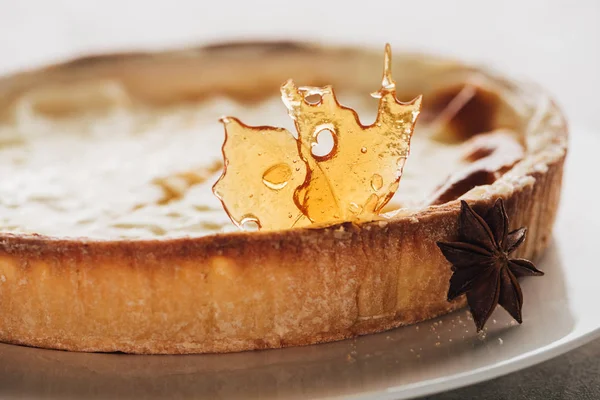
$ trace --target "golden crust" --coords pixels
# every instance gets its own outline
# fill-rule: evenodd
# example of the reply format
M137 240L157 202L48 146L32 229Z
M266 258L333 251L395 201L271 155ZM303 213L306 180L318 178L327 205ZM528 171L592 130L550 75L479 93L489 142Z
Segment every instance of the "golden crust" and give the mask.
M118 351L147 354L176 354L237 351L314 344L377 332L435 317L464 306L464 299L447 303L446 296L451 271L435 242L455 240L459 201L452 202L414 212L401 214L384 221L259 233L232 233L181 239L104 241L85 239L64 239L30 235L0 234L0 340L4 342L77 351ZM538 130L546 130L548 139L500 182L465 196L476 210L489 207L497 196L504 197L512 228L528 226L528 237L517 256L535 259L548 245L559 202L567 133L565 123L553 104L550 110L552 124L543 118ZM41 71L56 80L55 68L64 68L81 74L82 63L104 66L109 58L77 62ZM34 72L16 77L12 89L25 90L40 79ZM279 51L306 52L306 48L294 45ZM4 101L14 95L5 91Z

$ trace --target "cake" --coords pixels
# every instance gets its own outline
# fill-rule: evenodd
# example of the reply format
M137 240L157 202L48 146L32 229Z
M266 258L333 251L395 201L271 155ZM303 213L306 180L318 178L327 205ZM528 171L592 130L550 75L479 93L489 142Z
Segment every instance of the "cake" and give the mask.
M171 52L95 56L1 78L0 86L0 342L64 350L156 354L178 354L238 351L315 344L383 331L442 315L467 305L463 295L449 302L447 296L452 271L436 242L456 240L462 199L479 212L491 208L497 199L503 199L512 229L528 226L528 237L516 255L535 260L548 245L559 202L563 167L567 146L567 125L557 105L538 87L504 78L488 70L437 57L396 53L393 66L400 100L409 100L423 94L423 104L399 190L377 219L246 233L235 228L210 189L222 171L222 128L217 121L222 114L234 114L255 125L292 126L277 96L279 86L290 77L306 86L334 86L341 103L353 107L365 122L375 115L376 105L367 94L379 86L381 52L357 48L324 47L308 43L227 43Z

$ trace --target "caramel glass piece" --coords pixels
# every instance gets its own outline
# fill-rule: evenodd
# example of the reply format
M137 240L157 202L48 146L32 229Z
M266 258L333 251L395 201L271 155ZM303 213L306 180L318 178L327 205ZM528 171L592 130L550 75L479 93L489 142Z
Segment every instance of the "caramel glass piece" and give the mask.
M225 117L220 120L224 124L226 137L223 147L225 161L224 172L213 188L214 193L221 201L226 211L232 220L238 227L251 229L255 223L259 229L284 229L308 222L293 201L294 192L305 180L307 169L306 163L298 155L296 141L290 132L283 128L263 127L248 127L235 118Z
M283 229L315 223L326 223L372 218L380 212L397 190L407 156L413 131L421 106L421 96L408 103L401 103L396 98L395 83L391 76L391 48L386 44L382 88L371 95L379 99L378 116L372 125L362 125L355 111L339 104L331 86L319 87L297 87L290 79L281 88L282 99L295 124L298 135L297 140L286 129L269 127L250 127L231 117L223 118L226 134L223 152L225 162L224 173L213 189L234 223L242 227L247 223L253 223L260 229ZM332 140L332 147L324 150L321 141L325 142L324 136Z
M296 193L295 200L299 208L313 222L332 222L338 220L352 220L372 217L380 212L397 190L405 161L409 153L410 140L421 106L421 96L408 103L401 103L396 98L395 83L391 76L391 48L386 44L384 69L381 89L371 95L379 100L378 114L375 122L368 126L362 125L355 111L339 104L331 86L319 87L296 87L291 80L282 86L282 97L298 131L299 150L309 166L309 172L306 180ZM327 129L333 133L333 149L325 156L317 156L314 151L319 133ZM313 101L315 96L321 97L318 102Z

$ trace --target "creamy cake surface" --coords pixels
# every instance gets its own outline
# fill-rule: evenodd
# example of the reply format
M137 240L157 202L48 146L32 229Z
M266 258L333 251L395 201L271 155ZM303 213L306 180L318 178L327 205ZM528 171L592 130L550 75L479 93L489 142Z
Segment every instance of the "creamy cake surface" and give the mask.
M279 97L274 97L253 105L243 104L223 97L202 102L157 108L139 106L127 107L128 102L121 96L113 95L114 106L101 112L56 117L38 112L32 105L31 96L22 99L15 111L16 123L0 127L0 225L3 231L64 237L117 238L138 238L196 236L236 230L210 190L222 170L223 127L217 120L223 113L238 115L251 124L267 123L295 130ZM461 167L461 143L449 144L432 138L432 131L426 122L418 125L412 141L411 154L404 171L400 188L386 210L393 210L401 206L418 207L453 170ZM356 108L364 123L370 123L376 112L376 100L364 95L340 93L343 104ZM107 84L98 95L109 92L124 93L117 86ZM90 85L88 96L100 89Z

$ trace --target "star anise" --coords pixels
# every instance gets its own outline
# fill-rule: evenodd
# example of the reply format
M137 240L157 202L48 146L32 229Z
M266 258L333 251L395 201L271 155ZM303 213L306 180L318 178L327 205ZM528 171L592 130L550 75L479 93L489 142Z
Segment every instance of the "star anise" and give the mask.
M517 278L524 276L537 276L544 275L529 260L508 258L525 240L527 229L523 227L508 233L508 220L503 201L500 197L484 216L477 214L465 201L461 201L461 211L459 219L459 242L437 242L438 246L447 260L451 263L453 272L448 293L448 302L465 293L478 332L482 329L495 308L499 303L517 322L522 323L521 311L523 302L523 296Z

